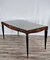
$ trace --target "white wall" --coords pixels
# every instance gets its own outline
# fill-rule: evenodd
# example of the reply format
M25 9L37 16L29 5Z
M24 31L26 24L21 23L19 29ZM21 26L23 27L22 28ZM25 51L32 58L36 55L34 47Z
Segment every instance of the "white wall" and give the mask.
M29 20L29 21L41 24L46 25L48 25L49 29L48 35L50 35L50 0L0 0L0 22L3 21L8 20L21 19ZM5 31L6 29L5 34L14 34L15 33L16 35L16 31L11 30L5 27ZM39 34L43 35L43 32L39 33L38 32L38 36ZM0 34L2 34L1 27L0 25L0 31L1 33Z

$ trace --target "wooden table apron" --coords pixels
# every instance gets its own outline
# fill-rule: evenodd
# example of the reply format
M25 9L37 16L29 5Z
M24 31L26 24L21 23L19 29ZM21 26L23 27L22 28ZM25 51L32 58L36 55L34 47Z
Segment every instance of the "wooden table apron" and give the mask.
M1 22L3 35L3 40L4 38L4 25L9 28L13 30L18 31L18 36L20 31L21 32L22 32L26 34L26 43L27 55L27 59L29 56L28 57L29 51L29 40L28 42L29 38L28 40L28 34L33 33L40 32L44 30L45 32L44 31L45 35L44 39L45 37L45 40L44 45L46 50L46 48L47 36L48 26L41 27L36 29L28 30L26 30L19 28L16 27L8 24L4 22Z

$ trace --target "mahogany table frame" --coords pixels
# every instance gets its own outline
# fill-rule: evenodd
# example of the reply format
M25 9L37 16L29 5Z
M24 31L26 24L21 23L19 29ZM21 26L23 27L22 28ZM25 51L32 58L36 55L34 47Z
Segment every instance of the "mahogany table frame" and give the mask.
M29 30L25 30L17 27L15 26L10 25L4 22L1 22L3 35L3 40L4 38L4 25L9 28L16 31L25 33L26 35L26 43L27 55L27 59L29 56L28 57L29 52L28 47L29 49L29 45L28 41L29 43L28 38L28 34L33 33L35 33L40 32L44 30L45 32L44 31L45 35L45 39L44 44L46 50L46 48L47 36L48 26L41 27L36 29Z

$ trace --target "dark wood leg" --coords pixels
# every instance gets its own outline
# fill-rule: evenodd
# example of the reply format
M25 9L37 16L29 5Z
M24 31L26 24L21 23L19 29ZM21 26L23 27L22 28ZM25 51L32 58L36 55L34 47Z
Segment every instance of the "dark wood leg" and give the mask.
M28 57L28 34L26 34L26 43L27 55L27 59Z
M18 37L19 35L19 30L18 32Z
M4 40L4 25L2 23L2 28L3 38Z
M48 30L45 30L45 50L46 48L47 38L47 34Z

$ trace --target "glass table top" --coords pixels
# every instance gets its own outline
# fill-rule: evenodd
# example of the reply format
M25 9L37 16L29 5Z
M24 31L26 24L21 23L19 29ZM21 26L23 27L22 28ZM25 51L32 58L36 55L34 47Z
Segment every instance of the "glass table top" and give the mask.
M6 23L13 26L26 30L30 30L39 28L44 27L45 27L45 26L34 23L29 21L23 20L12 20L10 21L3 21Z

